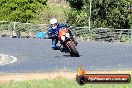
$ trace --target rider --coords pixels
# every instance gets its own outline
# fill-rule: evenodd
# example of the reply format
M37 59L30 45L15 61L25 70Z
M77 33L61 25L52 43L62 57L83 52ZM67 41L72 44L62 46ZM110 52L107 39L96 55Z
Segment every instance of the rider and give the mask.
M52 18L50 21L49 35L52 40L52 49L57 50L59 49L59 47L55 45L58 43L58 35L59 31L64 25L63 24L59 24L56 18ZM69 29L69 32L74 42L74 40L73 35ZM77 43L77 42L76 41L76 43Z
M58 35L59 31L61 28L56 18L52 18L50 21L49 35L51 37L52 41L52 49L56 50L57 49L59 48L55 45L58 43Z

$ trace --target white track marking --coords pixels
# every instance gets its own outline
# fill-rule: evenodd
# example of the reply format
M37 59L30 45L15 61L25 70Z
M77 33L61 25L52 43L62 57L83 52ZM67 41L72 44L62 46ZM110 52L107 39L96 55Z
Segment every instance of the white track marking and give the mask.
M6 65L7 64L15 63L17 61L17 58L13 56L5 55L4 54L0 54L1 57L2 57L2 60L3 60L7 58L9 59L9 61L7 61L7 62L5 61L5 62L4 61L3 62L1 61L0 65ZM10 59L11 58L11 59ZM10 61L11 60L11 61Z

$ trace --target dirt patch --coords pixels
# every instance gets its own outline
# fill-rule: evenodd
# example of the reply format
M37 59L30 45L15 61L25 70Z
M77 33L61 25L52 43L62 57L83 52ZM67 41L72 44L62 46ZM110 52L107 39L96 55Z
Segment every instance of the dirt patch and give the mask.
M0 83L12 81L19 81L34 80L39 80L46 79L50 80L54 79L58 77L61 77L69 79L74 79L76 74L75 73L67 72L53 72L51 73L15 73L1 74L0 77Z
M49 72L45 73L14 73L0 74L0 83L3 83L11 81L22 81L35 80L39 80L46 79L50 80L54 79L58 77L64 78L72 80L75 79L77 73L71 72ZM85 73L90 74L128 74L132 75L132 71L88 71Z

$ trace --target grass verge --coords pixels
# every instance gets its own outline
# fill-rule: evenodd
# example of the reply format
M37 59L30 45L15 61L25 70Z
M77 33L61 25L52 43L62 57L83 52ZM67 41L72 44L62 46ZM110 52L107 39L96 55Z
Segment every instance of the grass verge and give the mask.
M49 72L45 73L12 73L4 74L0 74L0 88L132 88L132 82L128 84L86 84L82 86L78 85L75 79L76 73L70 72L54 72L48 73ZM128 74L132 75L132 71L90 71L85 73L89 74Z
M21 81L17 82L11 81L12 82L4 83L0 84L0 88L132 88L132 83L128 84L86 84L82 86L78 85L75 79L74 80L70 80L63 78L55 78L57 79L47 80L49 79L41 80L37 80L27 81L19 82Z

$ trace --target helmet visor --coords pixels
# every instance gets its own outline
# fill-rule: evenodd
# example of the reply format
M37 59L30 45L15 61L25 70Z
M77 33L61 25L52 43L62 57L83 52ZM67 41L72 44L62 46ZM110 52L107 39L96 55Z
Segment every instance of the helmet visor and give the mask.
M54 30L55 29L57 28L57 24L51 24L51 26Z

